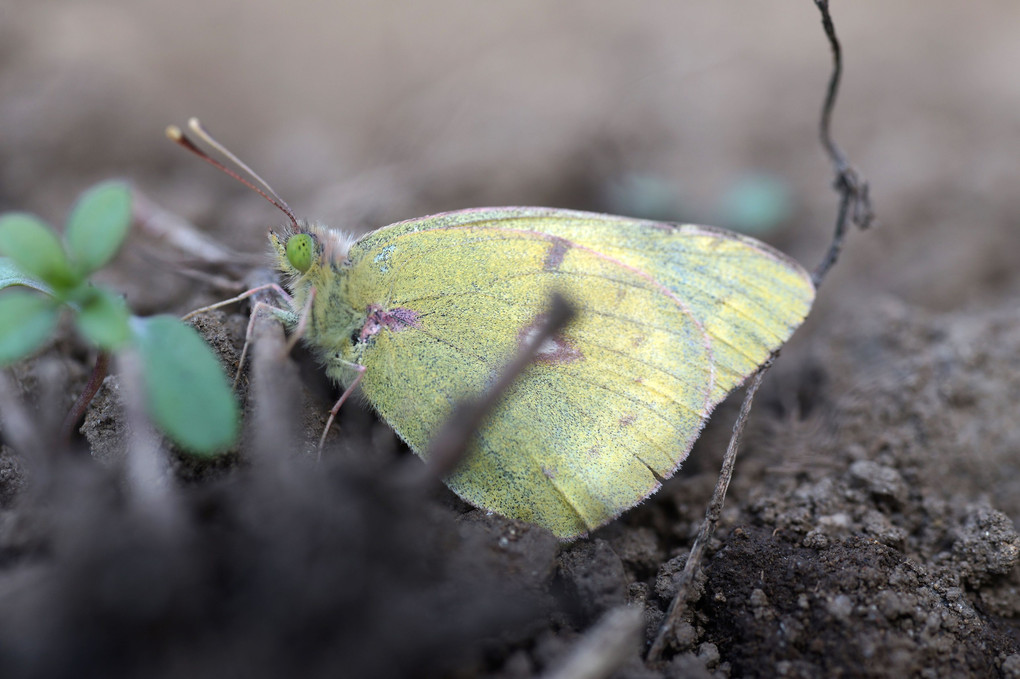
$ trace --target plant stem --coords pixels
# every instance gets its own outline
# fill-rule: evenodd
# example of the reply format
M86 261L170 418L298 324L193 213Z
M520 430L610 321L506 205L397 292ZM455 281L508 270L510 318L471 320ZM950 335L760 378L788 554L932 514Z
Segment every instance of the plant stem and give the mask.
M89 405L100 388L108 372L110 354L102 350L97 356L95 365L88 383L70 411L64 419L61 429L62 440L69 445L75 429L81 421Z

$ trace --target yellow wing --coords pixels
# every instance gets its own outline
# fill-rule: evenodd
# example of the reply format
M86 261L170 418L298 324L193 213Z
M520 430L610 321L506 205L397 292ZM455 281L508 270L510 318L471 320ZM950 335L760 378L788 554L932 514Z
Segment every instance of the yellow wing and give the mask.
M534 208L497 208L456 212L393 225L369 234L351 248L348 293L352 307L380 310L384 318L399 319L366 338L362 354L364 395L418 454L458 400L480 393L500 372L534 324L553 290L563 293L578 307L578 319L547 345L482 426L466 460L447 480L448 486L472 504L545 526L562 538L576 537L609 521L656 490L686 456L713 407L788 338L809 310L814 291L805 272L789 259L755 240L704 227L676 226L594 214Z

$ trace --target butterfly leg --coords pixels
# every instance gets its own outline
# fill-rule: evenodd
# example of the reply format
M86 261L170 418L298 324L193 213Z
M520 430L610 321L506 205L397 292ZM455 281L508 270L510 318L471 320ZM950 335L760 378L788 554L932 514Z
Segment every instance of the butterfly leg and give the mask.
M246 299L257 293L267 290L273 290L278 294L289 304L293 301L291 295L284 290L281 286L275 283L270 283L252 288L232 298L225 300L194 310L183 316L181 320L187 321L197 315L229 305Z
M226 306L246 299L261 292L271 290L277 293L288 305L292 305L294 299L281 286L275 283L269 283L251 288L232 298L196 309L183 316L182 320L186 321L200 314ZM246 331L245 341L231 388L236 389L246 358L253 334L254 321L258 312L263 309L270 310L277 318L286 319L291 313L286 309L282 309L258 300L253 306Z
M263 310L269 311L275 317L284 322L293 316L292 312L286 309L273 306L265 302L259 301L253 305L246 329L245 340L233 382L232 388L236 389L253 338L255 322L257 318L258 313Z
M311 287L306 301L301 310L298 320L284 349L283 355L287 356L306 331L309 318L310 318L312 306L316 295L316 287Z
M321 461L322 452L324 445L325 439L340 409L344 403L353 392L361 380L366 370L365 366L344 361L343 363L357 372L357 376L341 395L330 411L328 419L318 444L317 460Z
M253 337L255 323L258 313L265 310L286 324L293 323L294 314L291 309L277 307L262 301L258 301L253 305L246 329L245 340L232 387L236 389ZM282 356L286 357L304 333L310 313L316 289L312 288L310 295L303 307L291 337L285 346ZM195 311L190 315L235 301L242 299L246 296L270 289L274 290L283 295L285 300L292 304L293 298L274 283L253 288L237 298Z

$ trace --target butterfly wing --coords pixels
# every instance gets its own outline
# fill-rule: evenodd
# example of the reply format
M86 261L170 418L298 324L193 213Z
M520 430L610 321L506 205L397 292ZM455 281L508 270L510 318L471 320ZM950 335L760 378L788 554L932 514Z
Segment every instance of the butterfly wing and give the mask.
M458 400L481 393L501 371L534 326L552 291L561 292L579 308L575 322L543 347L537 360L505 395L477 433L466 461L447 479L448 486L472 504L545 526L561 537L574 537L601 525L654 492L686 456L713 407L790 335L809 310L814 291L802 268L767 246L723 231L540 208L499 208L456 212L393 225L369 234L350 249L349 293L353 307L382 309L384 318L397 319L366 339L361 356L364 394L407 443L420 454Z

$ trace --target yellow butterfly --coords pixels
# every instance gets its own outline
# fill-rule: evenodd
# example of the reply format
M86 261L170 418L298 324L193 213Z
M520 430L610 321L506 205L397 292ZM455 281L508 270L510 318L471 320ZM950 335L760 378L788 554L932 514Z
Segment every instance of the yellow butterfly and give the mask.
M654 493L686 457L714 407L787 340L809 312L815 293L810 277L793 259L754 239L711 227L669 224L561 209L506 207L465 210L415 219L384 227L355 240L337 230L300 221L270 239L292 300L280 314L290 328L303 327L303 339L324 364L329 376L347 387L359 382L365 398L419 456L460 400L482 393L537 328L538 319L553 291L564 295L577 309L573 322L541 346L537 359L501 398L474 437L465 460L444 480L455 493L475 506L543 526L562 539L572 539L601 526Z

